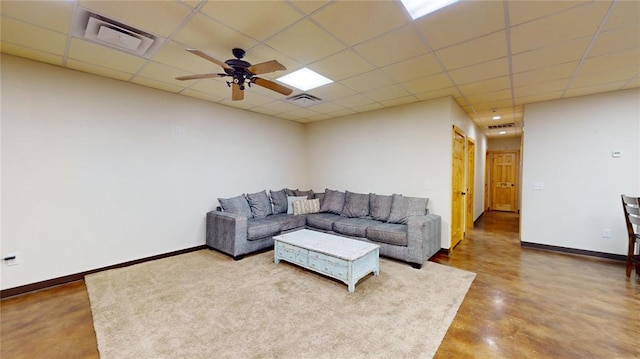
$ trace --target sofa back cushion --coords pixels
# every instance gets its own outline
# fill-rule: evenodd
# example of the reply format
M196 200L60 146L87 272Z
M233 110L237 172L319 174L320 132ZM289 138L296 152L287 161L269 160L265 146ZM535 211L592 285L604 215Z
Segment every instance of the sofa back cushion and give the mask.
M313 199L315 198L313 190L304 191L300 190L295 190L295 196L306 196L308 200L309 199Z
M301 200L292 202L293 208L293 214L296 215L306 214L313 213L318 213L320 208L319 199L308 199L306 200Z
M271 200L273 204L273 212L274 214L285 213L287 212L287 196L285 190L286 189L283 189L279 191L270 191L270 194Z
M346 193L328 189L325 190L325 195L320 211L321 212L337 214L341 214L345 201L345 194Z
M353 218L363 218L369 216L369 194L353 193L354 192L345 191L345 201L341 213L343 216Z
M238 196L230 198L218 198L218 202L219 201L224 212L241 215L249 218L253 218L253 216L248 202L244 194Z
M398 194L393 194L391 212L388 221L390 223L406 224L409 216L425 215L427 211L428 198L408 197Z
M293 203L297 201L307 200L307 197L305 196L287 196L287 214L293 214L293 208L294 210Z
M262 191L255 193L251 194L247 194L247 200L249 204L251 212L254 218L261 219L259 218L264 218L272 214L273 214L271 203L267 195L266 191Z
M370 195L370 214L371 218L379 221L386 222L388 221L391 212L392 198L394 198L390 195L379 195L372 193Z

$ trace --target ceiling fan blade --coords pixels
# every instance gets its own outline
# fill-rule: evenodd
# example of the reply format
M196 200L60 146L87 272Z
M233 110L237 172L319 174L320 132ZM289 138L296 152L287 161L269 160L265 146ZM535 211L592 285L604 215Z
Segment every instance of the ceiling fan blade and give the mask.
M210 74L203 74L191 75L176 77L177 80L189 80L198 79L213 78L218 77L229 76L226 74L217 73L214 73Z
M244 91L240 89L240 87L238 84L234 83L232 85L232 100L234 101L243 100L244 98Z
M250 80L254 83L258 85L266 88L280 93L284 95L290 95L293 91L293 90L285 86L279 84L273 81L268 80L256 77L254 77Z
M268 73L281 70L286 70L286 67L276 60L269 61L253 65L248 67L247 70L256 75L261 74Z
M224 62L214 58L203 52L199 50L191 49L185 49L189 52L196 55L201 57L220 66L225 69L232 69L232 67L228 65Z

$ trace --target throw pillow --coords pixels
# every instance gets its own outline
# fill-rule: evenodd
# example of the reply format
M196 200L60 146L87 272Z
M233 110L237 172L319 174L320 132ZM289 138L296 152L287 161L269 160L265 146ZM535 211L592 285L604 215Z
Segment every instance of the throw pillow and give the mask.
M318 213L320 208L319 199L310 199L312 200L306 199L308 200L301 200L292 202L293 208L293 214L298 215L312 213Z
M324 199L325 194L323 193L314 193L314 197L315 199L319 199L320 203L320 205L321 207Z
M298 190L295 191L295 196L306 196L308 200L309 199L314 199L314 194L313 190L304 191Z
M370 214L372 218L379 221L386 222L389 218L391 210L392 200L393 197L390 195L379 195L372 193L370 195Z
M218 198L218 202L219 201L224 212L241 215L249 218L253 217L249 204L244 194L238 196L230 198Z
M425 215L428 202L427 198L408 197L398 194L393 194L391 212L388 221L390 223L407 224L407 218L411 216Z
M337 214L341 214L345 201L345 193L333 190L326 188L325 193L324 199L319 212L324 212Z
M273 214L271 203L267 195L266 191L262 191L255 193L251 194L247 194L247 200L249 204L252 214L254 218L264 218L269 215Z
M285 213L287 212L287 196L285 190L286 189L283 189L279 191L270 191L271 200L273 204L273 212L274 214Z
M305 196L287 196L287 203L288 205L286 214L293 214L293 203L296 201L307 200L307 197Z
M361 218L369 216L369 194L364 194L356 193L345 191L345 202L341 214L344 216L352 218Z

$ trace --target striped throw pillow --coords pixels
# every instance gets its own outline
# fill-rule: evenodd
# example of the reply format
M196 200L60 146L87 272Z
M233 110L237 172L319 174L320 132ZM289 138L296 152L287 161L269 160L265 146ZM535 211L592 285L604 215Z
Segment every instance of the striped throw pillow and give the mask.
M299 200L292 202L293 206L293 214L296 215L312 213L318 213L320 208L319 199L314 199L310 200Z

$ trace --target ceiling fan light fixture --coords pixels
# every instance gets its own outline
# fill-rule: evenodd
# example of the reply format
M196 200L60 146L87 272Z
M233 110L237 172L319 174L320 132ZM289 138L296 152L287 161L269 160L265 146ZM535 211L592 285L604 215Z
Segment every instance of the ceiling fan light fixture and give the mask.
M307 91L333 82L333 80L327 78L305 67L301 69L276 79L278 81L297 88L304 91Z
M412 18L414 20L457 2L459 0L401 0L401 2Z

